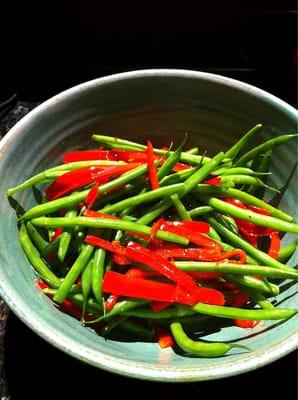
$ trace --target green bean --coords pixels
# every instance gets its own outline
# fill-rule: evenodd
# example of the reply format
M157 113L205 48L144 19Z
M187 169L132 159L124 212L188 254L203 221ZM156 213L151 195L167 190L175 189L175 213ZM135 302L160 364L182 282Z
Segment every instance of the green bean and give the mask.
M146 225L150 223L158 217L165 211L170 207L172 206L172 200L168 198L164 198L164 199L160 201L156 204L141 217L137 220L137 223L140 224Z
M265 201L261 200L256 197L237 189L224 187L220 187L203 184L199 184L193 193L199 195L201 194L210 196L223 197L230 197L235 198L242 201L247 204L259 207L265 209L269 211L271 216L275 217L288 222L293 222L293 217L278 209L272 206Z
M102 283L104 272L104 268L106 253L106 251L102 249L96 249L94 255L92 268L91 283L92 289L94 296L98 302L98 303L102 305L103 304L102 289Z
M276 320L288 318L296 314L297 312L296 310L290 309L275 308L269 309L243 309L232 307L226 306L222 306L210 305L201 303L197 303L197 304L191 307L192 310L201 314L208 315L221 318L238 319L245 320Z
M176 307L172 307L159 311L158 313L150 310L149 308L141 308L129 310L123 312L123 315L131 316L139 318L150 319L168 319L184 317L193 315L197 312L189 307L175 306Z
M163 178L169 173L179 160L181 156L182 151L188 139L188 135L186 134L184 139L177 149L171 154L170 155L165 162L157 172L157 176L159 181Z
M93 259L91 258L84 268L82 272L81 278L82 282L82 292L84 300L83 305L83 313L82 317L84 318L86 306L90 292L91 288L91 274L93 266Z
M7 196L11 196L17 192L26 189L30 187L44 182L47 178L59 176L62 173L69 172L67 171L87 166L100 166L117 165L121 165L125 164L124 162L103 160L93 160L91 161L85 161L75 162L53 167L49 169L43 171L31 177L19 185L8 189L6 192Z
M238 154L238 153L244 149L246 145L253 135L255 135L262 127L262 125L261 124L257 124L256 126L251 129L238 140L225 154L225 157L232 158L234 159Z
M250 349L246 346L233 343L209 342L195 341L189 338L184 331L180 322L174 321L170 325L171 332L174 338L176 343L180 348L186 352L200 357L204 357L208 358L213 357L219 357L224 355L233 348L239 348L250 352Z
M278 255L278 261L282 262L286 262L294 253L297 247L298 241L298 240L296 240L286 246L282 247Z
M180 197L176 194L174 194L170 196L170 197L176 209L179 216L182 220L191 220L190 214L189 213L186 209L184 205L179 198Z
M84 245L82 250L78 257L67 274L65 278L58 289L53 299L59 303L63 302L65 298L66 298L71 287L75 282L83 269L88 262L94 250L93 246L88 245Z
M26 224L28 234L29 234L31 240L38 250L40 252L45 249L48 245L49 243L42 237L38 231L30 221Z
M191 176L195 172L201 167L197 166L192 168L191 168L180 171L174 173L164 177L160 182L160 186L172 185L173 184L179 183L184 181Z
M73 233L73 229L67 229L69 230L64 230L60 236L59 244L58 249L58 259L63 262L65 258L72 238ZM77 216L77 211L75 210L70 210L65 214L65 218L69 218Z
M187 150L184 152L188 154L197 155L199 152L199 148L197 147L193 147L195 148L192 148L188 150Z
M40 252L40 255L43 259L52 253L56 253L57 249L58 249L59 241L59 237L58 237L52 241Z
M184 271L214 272L225 273L223 274L229 273L243 275L258 275L273 278L294 279L298 279L298 272L292 268L277 269L272 267L256 265L244 264L240 264L224 262L211 262L189 261L176 261L175 264L178 268Z
M198 206L200 207L193 208L193 209L189 211L190 216L193 218L198 217L196 216L203 215L209 213L213 211L213 208L209 206Z
M216 169L218 170L212 172L211 175L219 176L219 175L223 176L230 175L269 175L269 173L265 172L257 172L250 168L244 167L231 167L233 168L225 167L221 167L220 169Z
M245 165L248 161L252 160L258 156L260 154L264 153L269 150L271 150L277 146L281 144L285 143L298 136L297 134L289 135L291 134L287 134L285 135L281 135L267 141L255 147L246 153L236 161L234 165L237 166L241 166Z
M232 186L241 184L242 185L250 185L263 187L276 192L279 192L279 190L264 183L261 179L248 175L223 175L221 178L221 184L223 185Z
M40 257L38 252L31 241L24 223L22 223L20 227L19 236L20 238L20 242L25 254L32 265L37 272L41 277L43 279L49 283L53 283L60 286L60 280L48 267L43 261Z
M262 179L265 179L264 183L267 183L268 175L269 175L268 171L269 171L270 160L272 152L272 150L268 150L263 156L262 159L257 168L257 172L255 173L263 174L267 173L267 175ZM265 189L265 188L260 187L252 186L247 189L247 193L254 195L260 198L264 197Z
M285 268L285 265L269 256L268 254L261 251L257 249L250 244L245 240L231 232L221 224L212 217L207 217L207 221L226 239L234 246L240 248L244 250L251 256L260 262L271 267L278 268Z
M210 230L208 236L217 241L221 243L222 243L221 237L219 235L214 228L210 226Z
M226 280L233 283L237 285L240 284L244 286L245 287L250 287L255 289L260 292L270 296L277 296L280 292L279 287L276 285L271 283L264 280L262 281L252 276L245 275L241 276L237 276L230 274L226 274L225 276L225 280Z
M249 210L243 209L228 203L224 201L214 197L200 196L200 199L208 205L221 212L240 219L251 222L255 224L269 228L272 228L280 231L298 234L298 224L296 224L281 220L277 218L269 216L260 214Z
M127 312L131 312L132 310L145 304L149 301L145 300L137 300L133 299L131 300L126 300L120 301L116 303L112 310L107 313L106 313L95 320L89 321L85 323L88 324L93 324L101 321L110 319L110 318L120 314L125 316Z
M120 201L111 205L107 205L98 211L111 214L112 213L121 211L129 207L135 206L143 203L152 201L165 196L168 196L174 193L181 193L184 188L183 183L180 184L172 185L171 186L161 187L155 190L133 196Z
M154 337L153 331L130 319L125 319L118 325L120 329L121 329L139 338L143 338L147 340L152 341Z
M107 228L112 229L129 231L143 234L150 235L151 227L139 224L139 223L121 220L104 218L84 217L62 218L64 217L40 217L32 220L32 222L34 225L46 227L56 227L60 226L64 228L65 227L77 226L93 228ZM159 230L156 234L156 237L163 240L173 242L184 245L188 245L189 241L183 237L169 232Z
M242 287L241 284L237 283L238 287L248 294L253 302L256 304L257 304L263 309L270 309L274 308L274 307L270 301L266 299L266 298L264 295L253 288L249 287Z

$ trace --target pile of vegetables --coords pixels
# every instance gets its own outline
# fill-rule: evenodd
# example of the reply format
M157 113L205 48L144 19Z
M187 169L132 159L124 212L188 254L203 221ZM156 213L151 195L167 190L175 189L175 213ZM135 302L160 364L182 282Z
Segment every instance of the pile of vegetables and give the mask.
M228 150L217 154L211 158L199 154L198 147L185 151L187 136L176 150L155 148L149 140L145 145L110 136L93 135L92 139L100 144L99 148L65 153L62 164L41 172L17 186L6 190L9 197L21 190L40 185L40 203L19 216L20 241L26 255L38 275L38 287L56 303L57 307L97 330L101 335L108 337L116 330L124 335L130 334L137 340L157 341L162 348L176 345L184 351L202 357L222 356L234 347L249 350L238 343L219 343L194 340L185 332L203 322L206 327L214 318L230 322L240 328L252 328L263 320L276 320L289 318L295 314L295 310L275 307L272 300L279 294L279 282L289 279L297 280L298 272L284 264L295 251L297 241L281 248L281 238L284 233L298 234L298 225L293 222L293 217L263 200L265 190L279 191L267 185L270 158L274 148L293 139L296 135L281 135L263 142L255 147L249 144L263 126L256 125Z

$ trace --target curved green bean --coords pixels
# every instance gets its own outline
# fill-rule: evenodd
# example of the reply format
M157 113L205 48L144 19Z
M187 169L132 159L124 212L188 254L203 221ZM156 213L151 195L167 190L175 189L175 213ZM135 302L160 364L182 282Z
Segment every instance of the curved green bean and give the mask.
M288 260L294 253L297 247L298 241L298 240L296 240L286 246L282 247L280 251L277 258L279 262L284 262Z
M34 245L35 245L39 252L43 251L48 245L49 243L42 237L38 231L30 221L28 221L26 225L27 229L27 231Z
M72 238L73 233L73 229L71 228L67 230L64 230L60 236L59 240L58 253L58 259L63 262L65 258ZM71 218L77 216L77 211L75 210L70 210L65 214L65 218Z
M235 162L234 166L241 166L245 165L248 161L252 160L258 156L260 154L267 152L268 150L272 150L274 148L279 145L287 142L298 136L297 134L288 134L284 135L281 135L267 141L255 147L254 148L247 152Z
M214 357L220 357L224 355L233 348L238 348L243 349L247 351L251 351L247 346L241 345L233 343L209 342L195 341L188 337L182 327L180 322L174 321L170 325L171 332L174 338L177 345L183 350L188 353L201 357L205 357L209 358Z
M231 158L235 158L238 154L239 152L243 150L246 145L253 135L255 135L262 127L262 125L261 124L257 124L256 126L251 129L245 134L225 153L225 157Z
M53 283L59 286L61 282L59 278L53 273L43 261L40 257L38 252L31 241L24 223L22 223L19 232L20 242L25 254L32 265L37 272L41 277L43 279L49 283L49 284Z
M93 261L91 276L91 283L92 289L94 296L99 304L103 305L102 288L102 281L104 273L104 268L106 253L106 251L102 249L96 249L94 254Z

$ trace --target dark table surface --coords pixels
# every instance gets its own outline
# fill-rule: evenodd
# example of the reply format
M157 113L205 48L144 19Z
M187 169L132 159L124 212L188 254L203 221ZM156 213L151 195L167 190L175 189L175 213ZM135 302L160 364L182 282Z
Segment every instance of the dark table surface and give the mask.
M90 398L96 394L100 396L108 394L112 398L116 397L121 391L121 396L138 395L160 399L169 396L175 399L181 399L183 395L189 399L202 398L214 399L219 396L231 399L247 394L253 396L276 399L287 394L287 400L296 399L297 385L297 356L294 352L271 364L251 372L234 377L211 382L204 382L183 384L157 383L146 381L141 381L116 375L103 371L82 363L61 352L40 338L11 313L5 303L1 301L0 306L0 400L47 399L81 399ZM10 104L0 120L0 139L15 122L37 105L37 103L17 101L16 97L12 98Z

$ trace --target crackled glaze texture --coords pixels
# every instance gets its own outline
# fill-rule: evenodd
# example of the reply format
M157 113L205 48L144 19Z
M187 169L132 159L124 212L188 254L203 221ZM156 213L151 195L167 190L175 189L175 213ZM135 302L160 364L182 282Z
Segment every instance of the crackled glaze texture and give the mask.
M149 138L157 145L168 145L172 139L177 144L187 131L191 137L190 145L195 145L211 154L221 149L226 149L243 133L257 123L262 123L265 128L261 135L269 137L274 133L294 133L297 126L297 115L295 110L285 103L265 92L237 81L206 73L178 70L148 70L121 74L87 82L62 93L42 104L15 125L0 144L0 180L1 184L0 235L0 277L1 295L18 317L45 339L62 350L92 365L125 375L147 379L166 381L197 381L233 375L260 367L292 351L297 343L297 319L293 318L287 321L262 323L253 330L243 330L239 328L226 328L206 337L211 340L238 341L252 348L254 352L246 353L235 349L230 355L217 359L202 359L180 356L170 349L160 350L157 345L105 340L88 328L84 328L78 321L58 311L50 301L34 285L35 274L20 248L15 213L5 196L5 189L17 184L37 171L61 161L61 155L66 150L91 146L90 136L93 132L115 135L144 142ZM291 142L277 150L273 158L273 181L279 188L288 179L297 160L297 143ZM292 175L287 193L279 207L297 216L297 175ZM279 297L280 304L291 307L295 306L295 286L288 285ZM28 190L15 196L25 209L33 204L32 190ZM289 260L292 266L297 262L297 256ZM282 241L286 242L291 239L287 235Z

